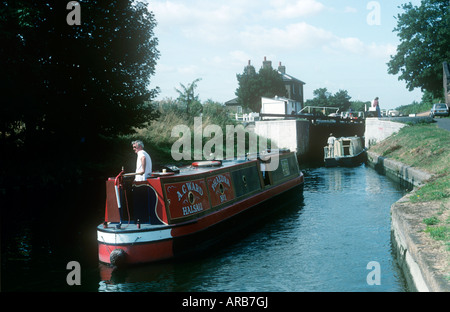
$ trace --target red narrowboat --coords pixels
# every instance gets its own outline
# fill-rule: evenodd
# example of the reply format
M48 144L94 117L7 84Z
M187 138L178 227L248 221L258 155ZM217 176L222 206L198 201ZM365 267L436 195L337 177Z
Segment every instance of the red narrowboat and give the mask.
M160 172L153 172L152 177L142 182L126 181L121 172L116 178L109 178L106 182L106 205L104 222L97 227L97 233L99 260L104 263L115 265L145 263L163 260L194 253L208 247L227 236L241 225L250 223L262 216L264 211L259 209L262 204L290 190L303 191L304 176L299 169L296 155L292 152L280 150L248 157L244 160L204 161L195 162L185 167L168 167ZM265 171L267 162L279 162L275 170ZM277 205L266 205L269 212L277 209Z

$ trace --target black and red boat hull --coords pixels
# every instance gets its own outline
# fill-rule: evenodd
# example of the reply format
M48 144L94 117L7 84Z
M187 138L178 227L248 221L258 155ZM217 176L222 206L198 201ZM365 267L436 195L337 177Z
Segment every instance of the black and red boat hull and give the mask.
M128 221L123 221L123 210L121 218L111 194L106 207L105 222L97 227L97 236L100 262L116 264L111 255L120 249L123 263L134 264L165 260L194 253L203 250L242 228L275 211L280 205L274 201L287 192L301 192L304 184L303 174L299 171L295 153L279 154L280 166L274 172L262 172L260 160L241 162L232 162L219 167L187 170L185 174L165 175L153 178L145 182L133 185L135 195L141 194L133 199L133 211L128 213Z

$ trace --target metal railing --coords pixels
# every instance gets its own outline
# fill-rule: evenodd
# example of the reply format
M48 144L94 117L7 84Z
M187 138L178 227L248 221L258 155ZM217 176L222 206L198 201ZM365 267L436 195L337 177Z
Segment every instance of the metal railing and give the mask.
M339 108L333 107L328 107L310 106L306 106L299 111L298 110L298 114L302 114L309 113L307 114L321 113L327 116L332 113L336 113L337 114L339 110Z

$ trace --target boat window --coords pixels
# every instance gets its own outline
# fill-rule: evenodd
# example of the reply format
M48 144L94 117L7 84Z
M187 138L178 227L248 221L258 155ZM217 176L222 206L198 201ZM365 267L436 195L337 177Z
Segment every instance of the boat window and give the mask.
M343 143L343 152L344 156L346 156L350 155L350 140L344 140Z

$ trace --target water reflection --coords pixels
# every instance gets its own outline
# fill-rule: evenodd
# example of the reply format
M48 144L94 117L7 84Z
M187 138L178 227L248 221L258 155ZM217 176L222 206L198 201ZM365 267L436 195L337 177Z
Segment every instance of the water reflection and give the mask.
M110 292L125 291L129 292L146 291L159 291L170 292L174 290L176 284L174 278L174 269L173 264L169 263L164 264L154 264L121 269L120 270L103 264L99 264L99 268L101 280L99 283L99 292Z

